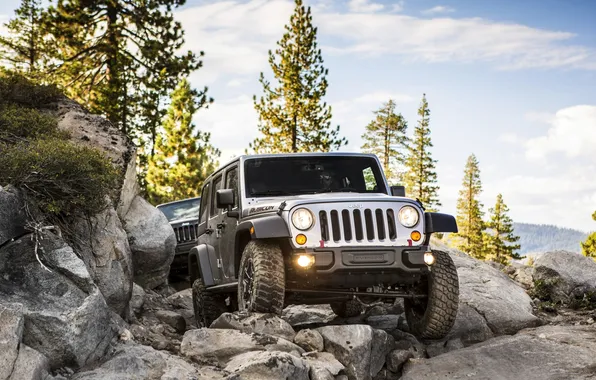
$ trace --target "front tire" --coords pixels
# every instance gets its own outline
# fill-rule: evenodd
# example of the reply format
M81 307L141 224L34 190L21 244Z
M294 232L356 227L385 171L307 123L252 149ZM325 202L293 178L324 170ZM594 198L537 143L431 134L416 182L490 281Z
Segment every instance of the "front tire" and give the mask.
M405 299L404 302L406 318L411 333L420 338L425 339L442 339L447 335L453 326L457 315L459 300L459 284L457 270L450 256L446 252L432 250L437 262L431 268L431 272L427 277L427 281L422 284L422 291L428 294L426 300L421 300Z
M285 271L282 251L279 245L273 242L258 241L250 241L244 249L240 265L238 281L238 307L240 311L256 312L263 313L272 313L277 315L281 315L284 305L285 289Z
M223 294L214 294L209 292L205 286L202 279L200 278L194 281L192 288L192 292L193 306L195 318L198 327L209 327L213 321L219 317L222 314L228 311L226 304L226 296Z

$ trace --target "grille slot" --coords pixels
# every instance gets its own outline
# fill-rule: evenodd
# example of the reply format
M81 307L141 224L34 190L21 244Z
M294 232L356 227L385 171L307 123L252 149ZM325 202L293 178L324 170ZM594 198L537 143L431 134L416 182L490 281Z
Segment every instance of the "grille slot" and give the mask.
M173 227L176 237L178 243L182 243L196 240L198 235L198 223L191 225Z
M384 209L385 208L370 209L356 209L352 210L348 209L332 210L327 211L323 210L318 213L322 241L347 242L379 241L394 240L397 238L397 227L394 210L390 208Z

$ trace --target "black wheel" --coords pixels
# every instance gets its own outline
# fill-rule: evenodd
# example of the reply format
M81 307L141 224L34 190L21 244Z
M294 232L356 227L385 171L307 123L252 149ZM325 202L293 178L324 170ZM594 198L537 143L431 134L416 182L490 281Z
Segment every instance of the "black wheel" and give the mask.
M214 294L209 292L204 285L203 280L199 278L200 279L195 280L192 287L192 292L193 306L195 318L198 327L209 327L213 321L219 317L223 313L228 311L228 307L226 305L226 294Z
M344 318L348 318L357 316L361 314L363 310L361 303L356 300L352 299L347 301L341 302L334 302L330 304L331 307L334 313L340 317Z
M406 318L411 333L420 338L427 339L442 339L449 333L456 319L459 300L459 284L457 270L450 256L445 252L432 250L437 262L431 268L431 272L421 284L420 291L428 294L428 298L418 299L405 299L404 303Z
M250 241L245 248L241 260L238 281L238 310L243 311L266 313L270 313L281 315L284 306L285 286L285 273L283 257L281 249L276 243L261 241Z

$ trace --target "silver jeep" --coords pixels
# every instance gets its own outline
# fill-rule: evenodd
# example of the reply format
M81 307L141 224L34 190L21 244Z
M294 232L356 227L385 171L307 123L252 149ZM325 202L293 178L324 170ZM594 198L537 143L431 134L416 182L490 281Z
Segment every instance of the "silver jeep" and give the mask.
M197 246L191 249L189 256L189 272L192 286L195 315L199 325L207 326L223 312L238 310L280 314L287 304L330 304L336 314L342 317L354 316L362 312L364 307L380 303L394 303L397 298L404 298L407 322L411 332L421 338L440 339L451 330L457 313L459 290L457 271L448 253L429 249L430 234L437 232L457 232L455 217L446 214L426 212L419 201L404 196L404 187L388 185L376 155L349 153L298 153L242 156L234 159L215 172L205 182L202 190Z

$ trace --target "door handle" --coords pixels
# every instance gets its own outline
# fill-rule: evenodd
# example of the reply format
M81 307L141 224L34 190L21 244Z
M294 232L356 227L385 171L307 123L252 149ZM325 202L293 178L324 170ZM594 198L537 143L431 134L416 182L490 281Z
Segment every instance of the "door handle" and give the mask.
M211 228L207 228L205 231L205 233L210 235L211 234L215 231Z
M216 225L217 229L221 229L225 228L226 224L225 222L221 222L223 223L219 223Z

